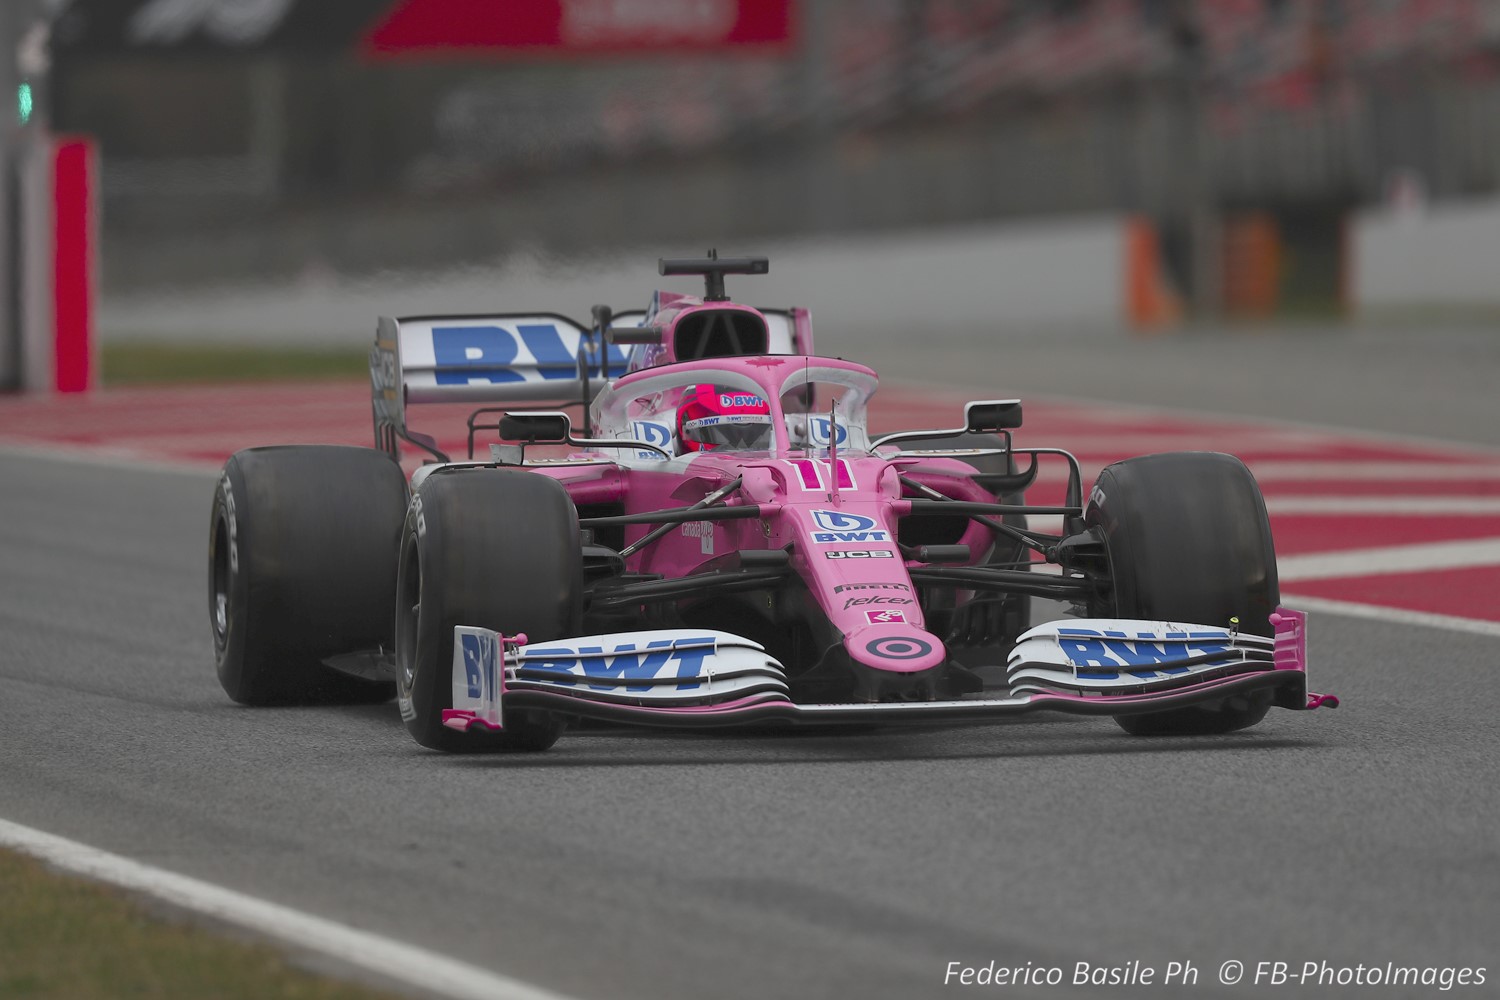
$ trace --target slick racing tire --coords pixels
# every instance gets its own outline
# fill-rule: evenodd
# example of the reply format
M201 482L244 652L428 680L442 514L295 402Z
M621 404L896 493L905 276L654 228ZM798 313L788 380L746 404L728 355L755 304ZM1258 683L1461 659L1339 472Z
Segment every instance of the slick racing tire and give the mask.
M980 594L974 600L949 612L934 613L932 624L942 628L951 654L962 665L973 668L1003 664L1015 638L1030 626L1031 597L1023 594ZM913 449L1002 449L1006 445L1000 435L966 432L961 434L906 440L901 447ZM1029 565L1026 547L1012 538L1000 537L985 564L1026 569ZM1016 472L1014 456L993 454L972 456L954 455L954 459L969 465L982 475L1008 475ZM1028 527L1025 515L1007 514L1000 518L1003 523L1021 529ZM997 502L1020 505L1025 503L1024 491L996 497ZM936 614L945 614L949 621L939 624Z
M369 448L330 446L282 446L241 450L226 462L214 494L209 539L209 612L219 680L233 701L251 705L302 703L368 703L388 700L395 691L391 682L366 680L332 670L322 660L339 654L390 649L398 544L406 503L406 484L400 467L384 454Z
M1085 522L1101 531L1110 562L1112 599L1091 610L1098 616L1177 621L1225 627L1236 617L1242 632L1270 637L1274 632L1268 618L1280 602L1274 547L1265 504L1256 481L1240 459L1219 453L1166 453L1129 459L1106 467L1099 475L1085 511ZM1273 701L1270 691L1251 695L1158 713L1117 717L1118 724L1132 735L1194 735L1227 733L1260 723Z
M576 635L581 615L582 559L577 513L564 488L554 480L536 473L487 468L438 470L423 481L407 512L400 550L395 631L398 705L409 733L424 747L451 752L542 751L554 744L566 727L567 718L543 711L503 709L503 733L461 733L442 725L442 711L452 707L451 670L455 625L484 627L508 636L523 632L531 643Z

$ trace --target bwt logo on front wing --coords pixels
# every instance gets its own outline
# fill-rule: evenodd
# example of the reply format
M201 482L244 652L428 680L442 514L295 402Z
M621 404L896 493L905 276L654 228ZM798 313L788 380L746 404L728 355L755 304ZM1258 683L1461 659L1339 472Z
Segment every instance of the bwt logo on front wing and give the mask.
M1057 643L1073 665L1080 667L1099 667L1112 669L1147 668L1192 656L1230 654L1233 648L1229 633L1222 631L1169 632L1161 635L1144 632L1131 636L1121 631L1100 631L1078 628L1058 629Z
M629 690L650 691L652 684L630 684L669 675L666 668L675 663L676 690L699 688L705 660L714 655L714 637L704 636L680 640L651 640L639 651L634 643L624 643L607 650L600 646L558 647L528 647L522 669L533 677L544 673L550 675L543 678L564 686L571 686L580 681L598 681L589 686L598 691L624 685Z
M811 512L815 526L821 530L812 531L812 541L817 544L875 542L890 542L889 532L877 528L878 521L869 517L837 511L820 509Z

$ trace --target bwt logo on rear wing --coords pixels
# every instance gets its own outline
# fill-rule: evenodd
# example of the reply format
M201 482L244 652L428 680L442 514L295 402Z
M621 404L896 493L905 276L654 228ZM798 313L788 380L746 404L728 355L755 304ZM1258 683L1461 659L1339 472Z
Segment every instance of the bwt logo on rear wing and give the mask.
M566 317L547 314L532 315L381 319L376 349L395 354L395 378L399 379L408 403L463 401L499 402L561 399L581 392L579 352L589 335L583 327ZM611 378L624 373L627 361L626 348L603 344L604 362L602 368L598 357L587 358L591 379ZM387 374L391 364L383 361L381 371Z
M407 404L454 402L485 404L582 400L585 382L580 371L580 349L590 348L584 359L592 392L627 369L627 349L610 344L590 345L590 332L573 320L556 314L536 313L475 316L380 318L370 360L373 405L377 446L395 450L392 435L429 447L431 439L407 431L405 412Z

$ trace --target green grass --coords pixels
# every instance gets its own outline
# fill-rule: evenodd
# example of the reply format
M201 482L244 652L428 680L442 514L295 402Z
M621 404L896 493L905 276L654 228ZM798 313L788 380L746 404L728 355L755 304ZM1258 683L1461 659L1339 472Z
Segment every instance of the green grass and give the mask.
M129 341L102 344L100 361L102 382L109 386L194 382L198 383L293 379L368 378L368 353L365 347L321 347L265 346L238 344L183 344L155 341Z
M0 996L9 1000L118 1000L122 998L246 1000L377 1000L394 996L340 982L294 968L271 947L229 939L194 925L153 914L125 895L90 882L56 874L38 861L7 851L0 851Z

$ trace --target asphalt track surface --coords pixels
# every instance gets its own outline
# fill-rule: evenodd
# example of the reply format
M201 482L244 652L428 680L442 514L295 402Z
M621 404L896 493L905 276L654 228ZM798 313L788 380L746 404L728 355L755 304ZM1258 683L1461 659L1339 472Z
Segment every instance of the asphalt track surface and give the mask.
M947 963L1063 966L1065 985L1019 991L1034 996L1251 995L1272 987L1215 984L1223 961L1487 968L1487 986L1453 990L1455 997L1500 994L1500 751L1496 637L1322 614L1312 624L1313 686L1344 698L1337 712L1275 713L1248 734L1167 741L1134 740L1106 721L1043 716L995 727L739 736L592 731L571 735L542 757L454 758L424 752L407 738L392 707L250 710L229 704L213 676L203 593L211 473L128 468L0 452L0 816L399 939L579 997L915 997L1016 991L942 986ZM1201 971L1193 989L1070 987L1074 964L1118 965L1191 960ZM1433 432L1475 439L1437 391L1407 402ZM1339 995L1337 988L1280 986L1277 995ZM1433 996L1433 989L1378 987L1377 996Z

